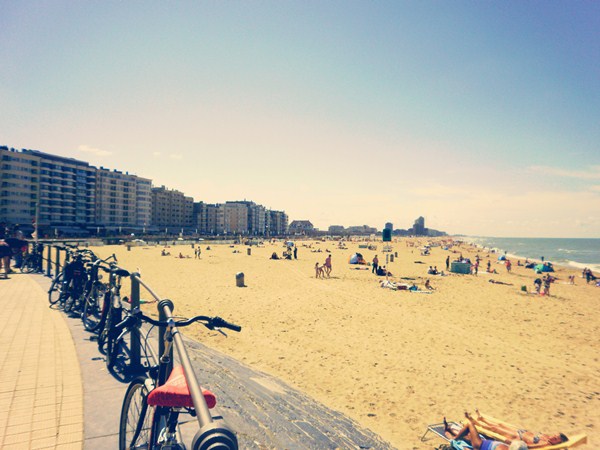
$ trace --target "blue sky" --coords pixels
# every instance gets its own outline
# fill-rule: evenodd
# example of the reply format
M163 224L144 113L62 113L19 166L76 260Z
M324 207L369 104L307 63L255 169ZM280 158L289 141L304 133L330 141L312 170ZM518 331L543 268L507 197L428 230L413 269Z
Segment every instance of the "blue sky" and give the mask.
M200 201L219 202L245 198L288 213L291 219L308 219L322 229L332 224L382 226L387 220L404 229L422 214L428 226L454 233L499 236L600 237L600 3L588 1L472 2L447 1L253 2L9 2L0 0L0 62L0 145L43 150L152 178L155 184L178 189Z

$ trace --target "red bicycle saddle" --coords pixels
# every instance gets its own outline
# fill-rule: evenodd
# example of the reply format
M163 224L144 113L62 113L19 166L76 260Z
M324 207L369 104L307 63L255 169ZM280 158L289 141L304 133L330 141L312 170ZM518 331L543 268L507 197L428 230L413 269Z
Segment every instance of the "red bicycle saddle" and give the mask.
M175 366L165 384L151 391L147 399L148 405L153 406L176 407L186 407L193 408L193 403L189 391L182 366ZM208 390L202 389L203 396L207 404L208 408L213 408L216 404L216 398L214 394Z

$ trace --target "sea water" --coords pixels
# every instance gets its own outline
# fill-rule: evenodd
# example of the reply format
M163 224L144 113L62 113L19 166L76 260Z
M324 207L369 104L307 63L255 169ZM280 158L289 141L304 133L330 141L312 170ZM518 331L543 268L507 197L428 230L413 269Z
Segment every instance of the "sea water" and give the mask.
M506 238L484 237L470 237L466 240L483 247L494 249L501 255L505 253L510 256L524 259L528 258L539 262L543 259L552 263L578 269L589 268L594 272L600 272L600 239L596 238Z

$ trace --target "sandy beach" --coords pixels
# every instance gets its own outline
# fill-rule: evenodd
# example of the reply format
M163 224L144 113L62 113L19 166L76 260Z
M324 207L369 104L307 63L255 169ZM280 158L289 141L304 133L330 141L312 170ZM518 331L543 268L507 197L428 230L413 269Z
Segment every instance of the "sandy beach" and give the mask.
M460 421L465 409L481 411L532 430L588 435L588 445L580 448L597 448L600 444L600 320L597 313L600 289L586 284L579 272L558 267L550 298L521 292L522 284L531 292L536 274L513 261L511 274L497 260L497 256L464 244L451 249L473 258L478 251L482 259L479 275L429 276L426 269L431 265L444 270L447 255L454 259L458 254L434 246L429 256L422 256L418 248L423 242L405 239L392 243L392 253L382 253L384 245L378 241L376 250L360 248L357 242L347 243L347 249L339 249L337 242L298 241L298 260L269 260L274 251L281 255L284 249L282 241L252 248L249 256L246 247L201 243L201 259L195 259L191 245L170 246L171 256L160 256L162 246L139 247L109 246L93 248L98 255L117 254L121 267L142 272L142 278L160 295L174 301L178 315L215 314L243 326L242 333L230 333L228 338L200 327L186 329L186 334L253 367L273 375L370 428L399 449L432 449L440 440L419 441L428 424L440 422L443 416ZM348 259L358 250L369 263L376 254L383 263L389 254L399 254L388 266L396 281L414 282L422 289L427 277L435 289L429 294L383 289L369 267L348 264ZM330 250L333 268L330 279L316 279L314 265L323 262ZM236 287L235 274L243 271L246 287ZM484 273L488 258L498 274ZM567 276L574 273L576 285L567 285ZM180 252L190 258L175 258ZM508 284L489 283L490 279Z

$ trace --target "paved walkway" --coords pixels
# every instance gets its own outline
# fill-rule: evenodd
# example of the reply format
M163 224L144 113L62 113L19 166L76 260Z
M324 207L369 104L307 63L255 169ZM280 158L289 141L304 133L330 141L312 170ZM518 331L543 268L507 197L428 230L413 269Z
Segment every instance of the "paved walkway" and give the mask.
M0 279L0 383L0 449L72 449L101 450L118 448L118 427L121 405L128 384L111 376L91 334L85 331L80 319L48 307L47 292L50 281L41 275L25 275L15 272L8 281ZM188 352L195 370L202 384L217 394L218 406L212 415L223 416L236 432L241 449L391 449L390 445L342 414L327 408L277 379L254 370L197 342L186 340ZM186 441L191 440L197 428L196 422L191 420L181 428Z
M7 280L0 278L0 446L3 450L16 449L81 449L83 445L83 394L80 369L73 340L68 327L61 312L49 308L46 292L32 276L15 273Z

